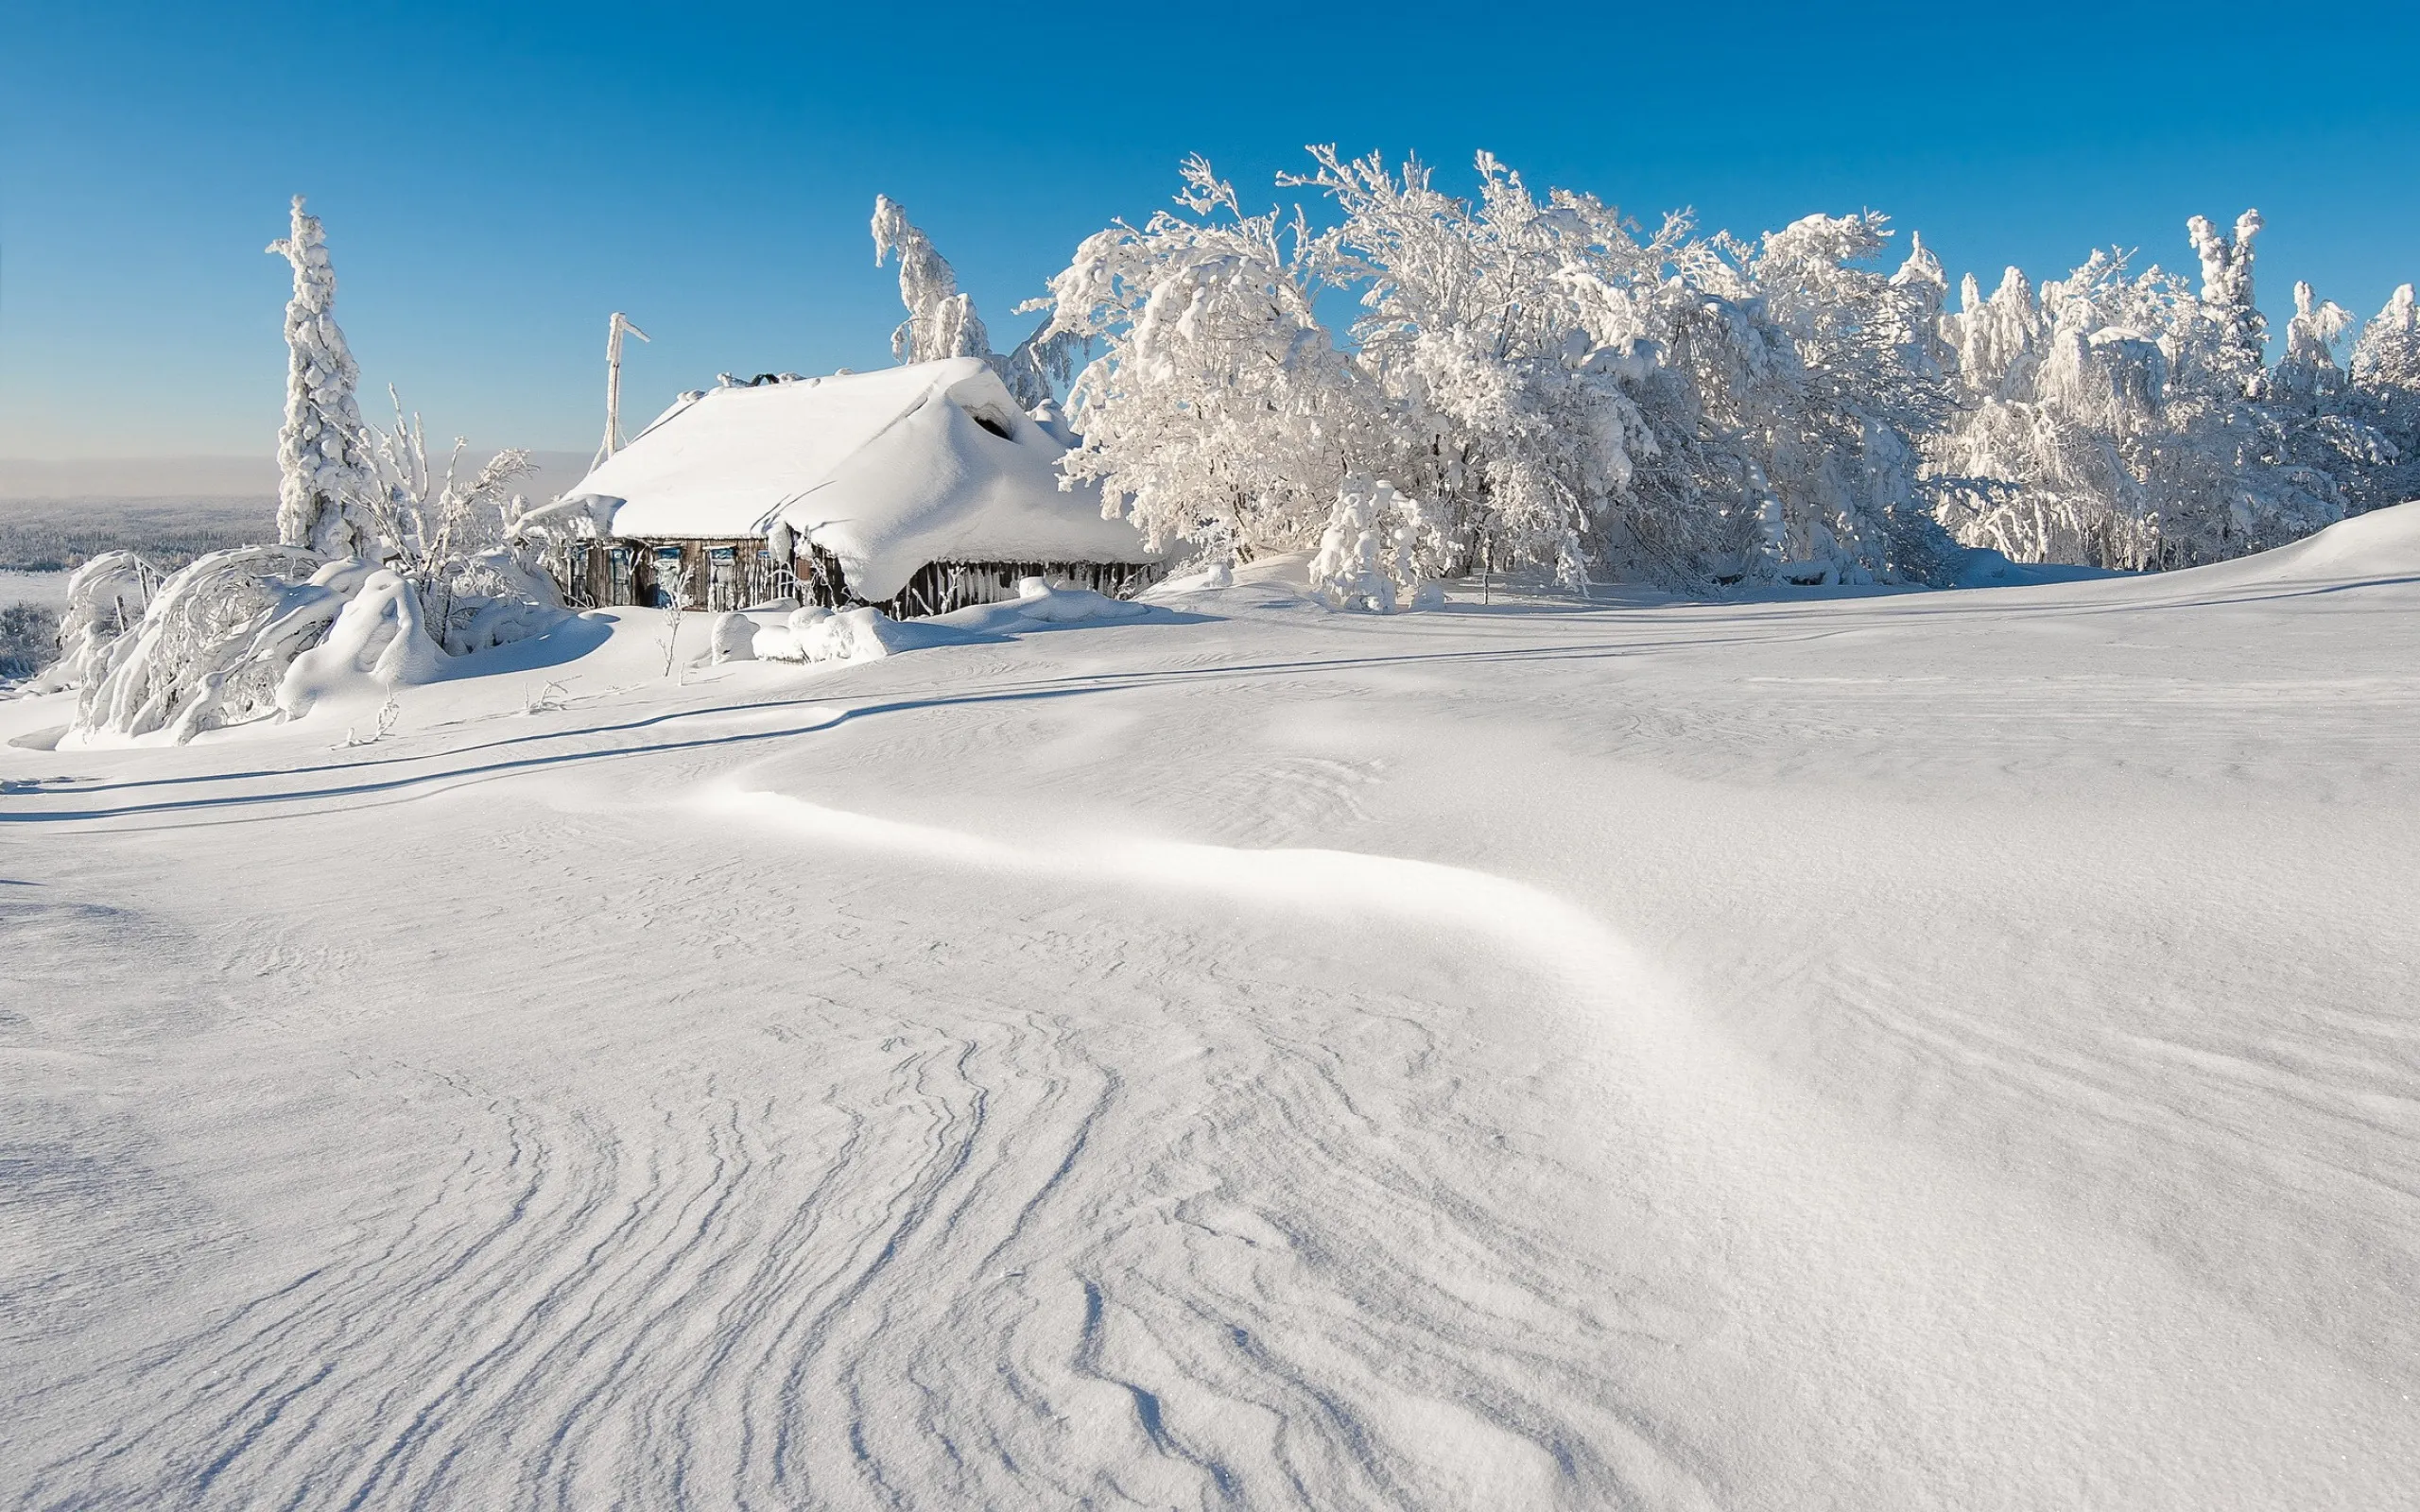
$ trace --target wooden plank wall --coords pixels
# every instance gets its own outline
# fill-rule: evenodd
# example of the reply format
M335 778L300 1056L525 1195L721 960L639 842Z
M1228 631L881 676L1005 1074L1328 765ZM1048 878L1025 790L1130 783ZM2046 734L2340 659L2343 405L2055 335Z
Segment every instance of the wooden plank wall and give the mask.
M762 539L573 541L546 561L566 604L576 609L655 605L668 577L677 571L695 608L717 611L788 598L831 608L855 607L864 602L849 590L844 570L829 553L814 546L787 564L776 562ZM1032 576L1128 599L1160 578L1164 570L1158 564L1065 562L931 562L917 572L898 595L875 605L895 619L928 616L969 606L1014 599L1019 579Z

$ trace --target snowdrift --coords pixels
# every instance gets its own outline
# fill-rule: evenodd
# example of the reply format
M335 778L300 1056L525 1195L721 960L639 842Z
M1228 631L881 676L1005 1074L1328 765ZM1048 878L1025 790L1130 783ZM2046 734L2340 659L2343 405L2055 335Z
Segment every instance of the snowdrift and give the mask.
M1022 578L1017 600L971 607L929 619L896 620L869 606L835 611L813 606L791 612L781 625L758 627L745 654L717 646L716 661L764 660L810 662L868 661L931 646L1001 641L1039 629L1134 620L1153 615L1151 606L1112 598L1088 590L1052 587L1042 577ZM719 624L744 620L742 615L728 615Z
M2200 585L2339 582L2420 576L2420 501L2412 501L2344 520L2291 544L2236 559L2161 576L2166 581L2190 581Z

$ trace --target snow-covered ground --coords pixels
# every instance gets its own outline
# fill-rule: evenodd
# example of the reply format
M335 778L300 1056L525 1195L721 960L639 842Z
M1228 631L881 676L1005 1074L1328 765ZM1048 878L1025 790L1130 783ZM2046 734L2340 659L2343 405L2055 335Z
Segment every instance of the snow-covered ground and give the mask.
M0 570L0 608L22 603L36 604L57 612L64 608L66 601L66 585L71 574L65 571L33 572Z
M1034 630L838 666L742 662L666 680L652 613L493 653L481 676L404 690L387 739L337 749L359 708L162 750L46 751L59 699L0 704L0 1488L15 1505L2387 1507L2420 1481L2420 509L2366 516L2288 551L2169 577L1741 605L1519 600L1386 619L1322 613L1273 580L1167 597L1150 620Z

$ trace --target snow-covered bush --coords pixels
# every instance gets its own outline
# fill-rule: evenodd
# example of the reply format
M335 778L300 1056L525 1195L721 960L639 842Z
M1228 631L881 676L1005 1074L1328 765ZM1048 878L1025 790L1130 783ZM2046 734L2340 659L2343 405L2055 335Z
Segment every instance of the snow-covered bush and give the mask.
M82 687L103 673L111 648L141 621L163 578L132 551L115 551L97 554L79 566L69 578L65 604L56 629L56 660L46 657L36 685L43 692Z
M396 421L392 431L368 427L373 482L355 506L369 523L377 557L409 585L421 601L427 635L451 655L462 655L519 640L560 619L560 597L541 560L548 538L529 522L527 501L509 492L509 485L532 470L526 451L499 452L465 481L461 472L466 443L458 438L441 474L430 464L423 423L395 399Z
M56 661L60 644L59 617L47 606L19 602L0 609L0 685L28 679Z
M1333 609L1390 613L1419 601L1423 588L1444 571L1448 557L1445 541L1417 500L1399 494L1389 482L1355 478L1340 490L1333 513L1309 569L1309 585L1313 595Z
M721 664L735 661L754 660L755 627L746 614L735 611L726 611L717 615L711 624L709 633L710 657L713 664Z
M380 569L362 576L321 643L295 656L280 680L276 704L289 717L307 713L320 699L374 686L390 692L399 685L433 681L442 675L442 660L424 615L421 597L411 581L393 570Z
M864 607L834 610L819 606L809 606L791 612L782 632L760 635L752 642L754 654L763 659L804 662L845 662L878 659L890 655L900 626L875 608Z
M307 549L255 545L210 554L189 564L161 584L136 627L114 641L81 684L75 731L137 737L165 732L181 744L201 730L279 712L278 694L286 671L297 657L318 644L373 567L355 558L325 564Z

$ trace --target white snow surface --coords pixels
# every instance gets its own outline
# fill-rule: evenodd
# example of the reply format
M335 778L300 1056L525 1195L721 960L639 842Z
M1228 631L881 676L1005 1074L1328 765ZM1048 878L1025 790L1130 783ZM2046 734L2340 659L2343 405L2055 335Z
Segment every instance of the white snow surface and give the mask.
M574 488L571 495L614 500L607 533L627 538L747 538L785 523L838 557L859 596L880 601L898 593L916 570L930 561L1060 560L1138 562L1154 559L1132 526L1102 517L1100 491L1090 483L1062 490L1058 462L1067 449L1018 408L994 372L978 357L957 357L863 373L709 390L697 400L676 405ZM1004 438L976 421L977 413L1013 434Z
M0 703L0 1498L16 1506L2388 1507L2420 1480L2420 507L2404 507L2261 558L2170 576L1736 605L1517 596L1398 618L1328 614L1257 565L1230 588L1164 593L1143 619L987 631L865 662L733 662L664 678L660 613L624 612L398 689L390 733L334 751L324 721L210 732L182 749L45 751L61 696Z

